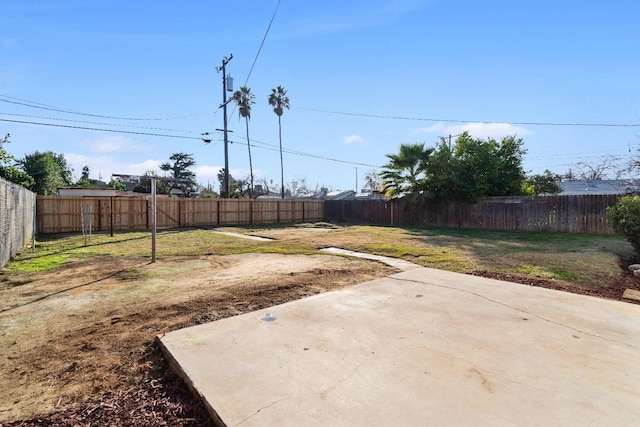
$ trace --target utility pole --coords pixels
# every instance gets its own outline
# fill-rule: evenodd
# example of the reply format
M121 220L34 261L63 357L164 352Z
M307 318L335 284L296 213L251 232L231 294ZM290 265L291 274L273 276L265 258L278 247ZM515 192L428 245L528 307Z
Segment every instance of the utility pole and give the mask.
M222 67L215 67L218 72L222 71L223 93L223 102L221 106L223 109L223 119L224 155L225 164L224 185L224 197L229 198L229 175L228 152L228 141L227 118L227 85L226 66L234 56L230 53L229 57L224 57L222 61Z
M358 194L358 167L355 167L356 177L355 175L355 180L356 186L355 184L356 189L355 187L356 194Z

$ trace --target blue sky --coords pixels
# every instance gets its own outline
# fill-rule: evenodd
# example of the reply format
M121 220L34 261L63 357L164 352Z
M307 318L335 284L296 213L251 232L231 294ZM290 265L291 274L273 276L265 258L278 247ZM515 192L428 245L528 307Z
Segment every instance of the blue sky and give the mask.
M195 155L198 182L217 184L216 174L224 164L222 129L222 75L215 70L225 56L234 55L227 68L236 89L246 82L256 96L250 126L255 176L280 182L277 117L266 102L272 88L282 84L288 92L292 108L282 116L285 181L304 178L309 185L351 190L364 181L364 174L386 163L385 154L397 152L400 143L422 142L432 147L440 138L466 131L481 138L518 134L528 151L523 165L530 174L548 169L562 174L578 162L598 163L611 154L625 161L640 154L640 56L638 52L640 3L632 0L603 2L564 1L368 0L314 2L282 0L253 71L249 73L278 0L182 1L3 0L0 4L0 134L11 133L10 153L19 158L36 150L63 153L79 178L83 166L88 164L93 178L109 179L112 173L140 174L155 169L177 151ZM232 176L246 179L249 169L244 123L232 106L229 110L229 163ZM168 135L172 137L47 126L16 121ZM525 123L590 124L623 124L631 126L544 126ZM205 145L199 138L202 132L212 132L214 141Z

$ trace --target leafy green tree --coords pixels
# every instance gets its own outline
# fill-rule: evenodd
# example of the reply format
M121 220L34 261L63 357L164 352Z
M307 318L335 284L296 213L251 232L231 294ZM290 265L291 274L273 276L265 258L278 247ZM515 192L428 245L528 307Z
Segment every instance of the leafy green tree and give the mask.
M76 181L75 186L86 188L94 188L96 187L95 180L90 179L89 176L89 167L85 165L82 169L82 173L81 178Z
M188 154L181 152L177 153L173 153L170 158L170 162L165 162L160 165L160 169L165 172L169 172L171 178L186 180L186 182L169 182L169 187L181 190L182 194L186 197L189 197L197 188L196 176L194 172L189 169L196 164L196 162L192 154Z
M247 145L249 158L250 172L250 181L249 196L251 199L254 185L254 178L252 164L251 147L249 135L249 122L251 114L251 106L255 104L255 96L247 86L241 86L233 95L233 99L236 103L239 109L239 117L245 117Z
M56 195L58 187L69 186L73 184L72 173L63 154L57 154L51 151L41 152L37 151L27 155L23 159L18 161L18 163L23 171L34 179L34 184L30 189L40 195Z
M398 154L386 154L389 162L383 166L383 170L380 175L382 179L382 189L385 194L390 197L398 197L410 195L417 195L423 192L426 179L429 159L434 150L433 148L424 149L424 143L417 143L415 144L401 144L400 149Z
M461 191L457 177L460 168L458 159L455 156L451 147L442 136L441 141L436 147L429 160L429 167L425 187L428 197L439 200L456 200L461 198L459 194Z
M621 197L614 206L607 208L607 213L612 221L612 225L615 231L624 235L634 248L636 254L640 255L640 196L635 195Z
M522 185L526 176L522 167L523 156L526 152L523 146L522 139L517 139L512 136L505 137L499 142L493 139L484 140L471 138L466 131L456 139L455 156L458 160L456 177L461 189L458 195L458 199L474 202L484 197L497 196L511 196L520 195L522 191Z
M274 88L269 96L268 101L269 105L273 107L273 110L278 117L280 150L281 170L281 196L283 200L285 198L284 173L283 163L282 144L281 119L284 108L289 109L290 107L290 101L287 95L287 91L281 86L279 85L275 88Z
M140 193L144 193L151 194L151 178L154 177L158 178L157 172L149 170L151 171L146 171L140 179L140 182L133 188L133 192ZM171 187L165 182L157 178L156 183L156 194L160 194L169 195L171 191Z
M522 160L526 151L521 140L514 137L505 137L499 142L493 139L475 139L465 132L457 138L455 147L451 147L443 138L435 148L424 149L424 144L401 145L399 154L386 155L390 160L381 174L384 190L388 196L395 197L401 196L426 200L433 199L473 202L487 196L510 196L522 194L522 185L526 177L522 165Z
M516 196L521 195L522 184L527 176L522 165L524 156L527 152L522 139L514 136L507 136L498 142L492 139L488 141L497 148L492 158L496 161L495 174L492 178L490 190L487 196Z
M199 198L218 198L220 195L213 190L213 186L209 183L208 182L207 186L199 186Z
M229 198L244 198L248 194L249 188L248 183L241 179L236 179L229 173ZM222 194L224 187L224 182L225 172L224 168L221 168L217 175L218 180L220 184L220 190Z
M112 178L108 183L107 186L109 188L114 189L117 191L126 191L126 186L123 182L116 180Z
M23 186L27 188L31 188L34 186L35 182L33 178L18 168L14 157L8 153L4 147L4 144L10 143L10 134L6 134L4 138L0 139L0 177L1 177L9 181Z
M545 170L543 174L537 174L526 178L523 184L524 193L533 195L548 194L559 194L562 190L558 184L562 178L559 174L555 174L548 170Z

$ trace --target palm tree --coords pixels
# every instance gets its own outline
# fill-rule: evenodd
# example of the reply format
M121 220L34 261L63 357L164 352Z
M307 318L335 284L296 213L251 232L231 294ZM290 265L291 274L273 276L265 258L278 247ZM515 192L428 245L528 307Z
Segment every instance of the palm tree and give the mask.
M399 154L386 154L390 161L382 167L384 168L381 174L383 191L390 197L401 197L407 195L418 195L424 188L430 157L434 150L433 148L424 149L424 143L421 144L401 144Z
M255 102L255 95L251 93L250 87L242 86L233 94L232 98L236 103L239 109L239 117L244 117L246 125L246 134L250 168L250 179L249 198L252 198L252 194L254 185L254 180L252 164L251 148L249 134L249 122L251 114L251 107Z
M281 196L283 200L285 198L284 181L282 148L281 127L281 118L284 108L289 109L290 107L289 98L286 96L287 92L282 86L278 85L277 88L274 88L269 96L268 101L269 105L273 107L273 111L277 114L278 118L279 130L280 154L281 166Z

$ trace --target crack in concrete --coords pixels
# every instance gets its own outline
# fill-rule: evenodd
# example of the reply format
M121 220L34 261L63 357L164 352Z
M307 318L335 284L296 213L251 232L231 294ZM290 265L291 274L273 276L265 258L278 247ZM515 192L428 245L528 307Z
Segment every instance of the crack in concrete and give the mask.
M513 306L503 302L496 300L490 298L475 292L450 286L442 285L411 279L406 279L390 276L389 278L396 281L415 283L452 290L469 294L478 297L495 304L501 305L508 308L537 318L541 320L558 326L563 327L582 334L620 345L623 345L616 340L588 332L560 322L544 317L521 308ZM637 348L634 345L625 343L624 345L631 348Z
M270 403L270 404L264 406L255 411L254 413L248 416L244 419L238 423L233 426L238 426L244 423L258 414L263 410L267 409L281 402L289 399L291 397L286 397L281 399L280 399Z

